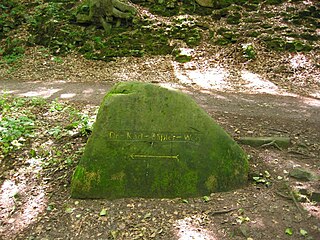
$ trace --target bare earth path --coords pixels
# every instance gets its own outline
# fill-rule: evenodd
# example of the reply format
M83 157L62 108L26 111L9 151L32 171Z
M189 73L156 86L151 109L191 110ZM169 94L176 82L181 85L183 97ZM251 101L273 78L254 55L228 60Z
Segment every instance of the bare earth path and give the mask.
M315 127L320 127L320 100L314 98L299 96L277 96L269 94L228 93L216 91L211 92L192 89L191 87L178 86L177 88L192 96L197 102L205 108L207 112L228 112L237 115L274 118L283 119L287 121L304 121L315 125ZM83 103L98 106L104 96L115 83L105 82L66 82L62 81L44 82L32 82L10 81L0 79L0 88L4 92L11 93L18 96L33 97L37 96L47 98L52 100L57 99ZM170 86L170 84L162 83L166 86Z

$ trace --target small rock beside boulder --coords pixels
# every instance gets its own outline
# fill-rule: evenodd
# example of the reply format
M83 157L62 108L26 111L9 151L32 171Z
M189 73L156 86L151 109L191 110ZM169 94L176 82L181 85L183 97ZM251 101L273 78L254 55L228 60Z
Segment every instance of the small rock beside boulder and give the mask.
M205 7L213 7L214 5L213 4L213 0L196 0L196 1L200 6Z
M297 179L305 181L311 181L320 180L320 176L313 172L307 169L299 167L296 167L289 172L289 176L290 176Z

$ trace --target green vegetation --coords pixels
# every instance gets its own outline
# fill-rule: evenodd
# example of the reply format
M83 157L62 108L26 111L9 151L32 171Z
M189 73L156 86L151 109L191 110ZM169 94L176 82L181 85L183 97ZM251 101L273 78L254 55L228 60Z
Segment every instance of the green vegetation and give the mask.
M128 56L141 56L145 54L170 54L173 48L168 45L168 40L172 38L185 40L188 45L194 45L198 44L201 38L199 30L197 30L195 22L186 18L178 19L171 24L163 24L159 25L158 22L153 22L148 19L135 19L134 22L123 22L118 26L112 29L110 36L106 37L104 30L96 27L76 24L76 14L88 10L86 5L77 6L71 2L65 3L58 3L52 2L37 6L34 14L28 20L32 36L28 41L32 44L42 45L47 47L55 54L63 54L75 50L81 52L87 59L106 60L111 60L115 57Z
M55 166L59 168L66 168L70 166L81 152L74 151L72 141L70 141L61 148L56 147L55 142L60 141L66 138L74 138L85 137L91 133L92 126L95 119L95 112L84 110L79 110L72 106L61 102L56 101L48 102L42 98L29 98L13 97L3 93L0 97L0 153L1 151L0 159L15 159L14 155L19 155L19 152L24 152L32 158L42 162L43 167L50 168ZM33 145L34 142L38 142L36 146Z
M2 63L5 63L10 64L15 62L20 59L24 55L25 49L22 41L18 39L13 39L9 37L9 38L6 39L5 44L3 48L0 48L0 54L4 56L3 57L0 61L0 65Z
M269 172L268 171L264 171L264 173L260 173L256 176L253 176L252 178L256 185L257 184L261 184L267 186L265 187L269 187L272 184L270 180L271 176Z
M250 44L244 44L242 45L243 53L244 57L250 60L251 59L255 59L256 57L256 53L252 44L248 43Z
M55 100L48 104L49 109L48 110L53 113L62 113L66 114L67 121L68 123L67 125L63 127L59 126L56 126L48 130L48 133L56 138L60 138L65 135L75 135L86 136L90 134L92 130L93 124L95 120L95 115L91 115L91 116L87 113L86 112L82 112L70 106Z
M93 125L95 121L95 115L91 116L87 113L86 113L73 109L74 110L70 111L70 118L69 120L70 124L66 126L66 130L67 128L69 131L69 133L75 134L79 133L82 136L88 136L92 131Z
M20 98L14 99L10 99L6 94L0 98L0 110L1 114L0 117L0 150L4 156L15 150L21 148L28 137L29 139L32 135L35 123L33 114L29 111L23 108L26 103L27 105L27 100Z
M205 25L196 21L193 15L203 15L212 16L213 24L225 21L226 25L217 29L210 29L212 43L224 46L231 44L241 44L258 40L270 51L311 51L319 39L316 30L319 26L318 22L319 16L319 4L304 7L300 9L293 7L287 7L286 11L279 13L284 24L278 26L273 20L276 13L267 5L282 4L282 0L256 1L236 1L232 0L214 1L214 9L199 6L194 0L185 0L181 2L174 0L161 0L153 2L136 0L132 2L147 8L159 18L153 18L141 14L131 20L114 20L111 32L107 35L102 27L87 23L77 23L77 14L87 15L89 10L87 3L80 3L76 0L64 1L35 1L31 3L21 3L16 0L9 0L0 4L0 54L1 58L0 63L12 64L24 56L27 46L41 45L49 49L53 55L62 55L76 51L91 59L110 61L117 57L130 56L157 55L171 54L174 47L170 44L170 40L177 39L183 41L190 47L196 46L201 42L203 30L209 29ZM15 32L19 27L28 32L17 38ZM254 59L253 51L244 54L247 59ZM299 26L299 31L292 30L291 25ZM168 19L159 21L162 16L169 17ZM258 18L255 12L259 10L260 14ZM58 57L55 61L60 62Z
M215 29L211 29L210 33L213 43L220 45L226 45L239 43L243 45L244 42L253 42L258 41L264 45L267 50L272 51L287 51L294 52L309 51L319 46L316 44L320 37L315 32L319 25L318 21L319 15L319 9L320 5L316 4L312 6L307 6L303 9L295 7L289 7L283 12L274 12L274 9L270 8L265 4L280 4L284 1L271 0L273 1L253 1L248 3L229 1L225 1L229 4L222 4L224 7L213 10L212 17L216 23L221 22L227 23L229 25ZM283 24L279 25L273 20L277 15L281 16ZM258 9L261 14L258 18L256 14ZM246 58L250 58L248 54L245 53Z
M0 40L6 37L6 34L20 25L25 21L25 12L26 8L23 4L19 4L17 1L13 0L7 0L5 1L1 1L0 6Z

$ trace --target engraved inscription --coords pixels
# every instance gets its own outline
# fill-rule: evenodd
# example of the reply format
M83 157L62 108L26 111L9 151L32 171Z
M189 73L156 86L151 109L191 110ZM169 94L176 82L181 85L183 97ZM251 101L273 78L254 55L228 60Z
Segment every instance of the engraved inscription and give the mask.
M183 133L163 132L142 132L121 130L121 131L112 130L108 130L107 133L107 137L109 141L139 141L160 142L187 142L198 143L200 140L200 135L199 133L187 132Z
M132 154L131 153L130 158L135 159L145 159L149 158L164 159L174 159L179 161L179 155L148 155L136 154Z

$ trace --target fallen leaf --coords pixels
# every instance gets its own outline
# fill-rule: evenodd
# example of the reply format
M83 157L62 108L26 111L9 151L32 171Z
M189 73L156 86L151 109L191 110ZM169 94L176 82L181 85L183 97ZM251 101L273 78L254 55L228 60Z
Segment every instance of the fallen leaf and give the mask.
M203 197L204 202L206 202L210 201L210 197L206 196Z
M293 232L292 228L286 228L285 232L286 234L291 236L293 233Z
M74 210L74 208L68 208L70 207L66 208L65 212L68 213L72 213Z
M104 207L100 212L100 214L98 215L102 216L106 216L107 215L107 211Z
M303 236L307 236L308 234L308 232L306 230L302 229L300 229L300 234Z
M111 231L111 235L113 239L116 239L118 235L118 231Z

